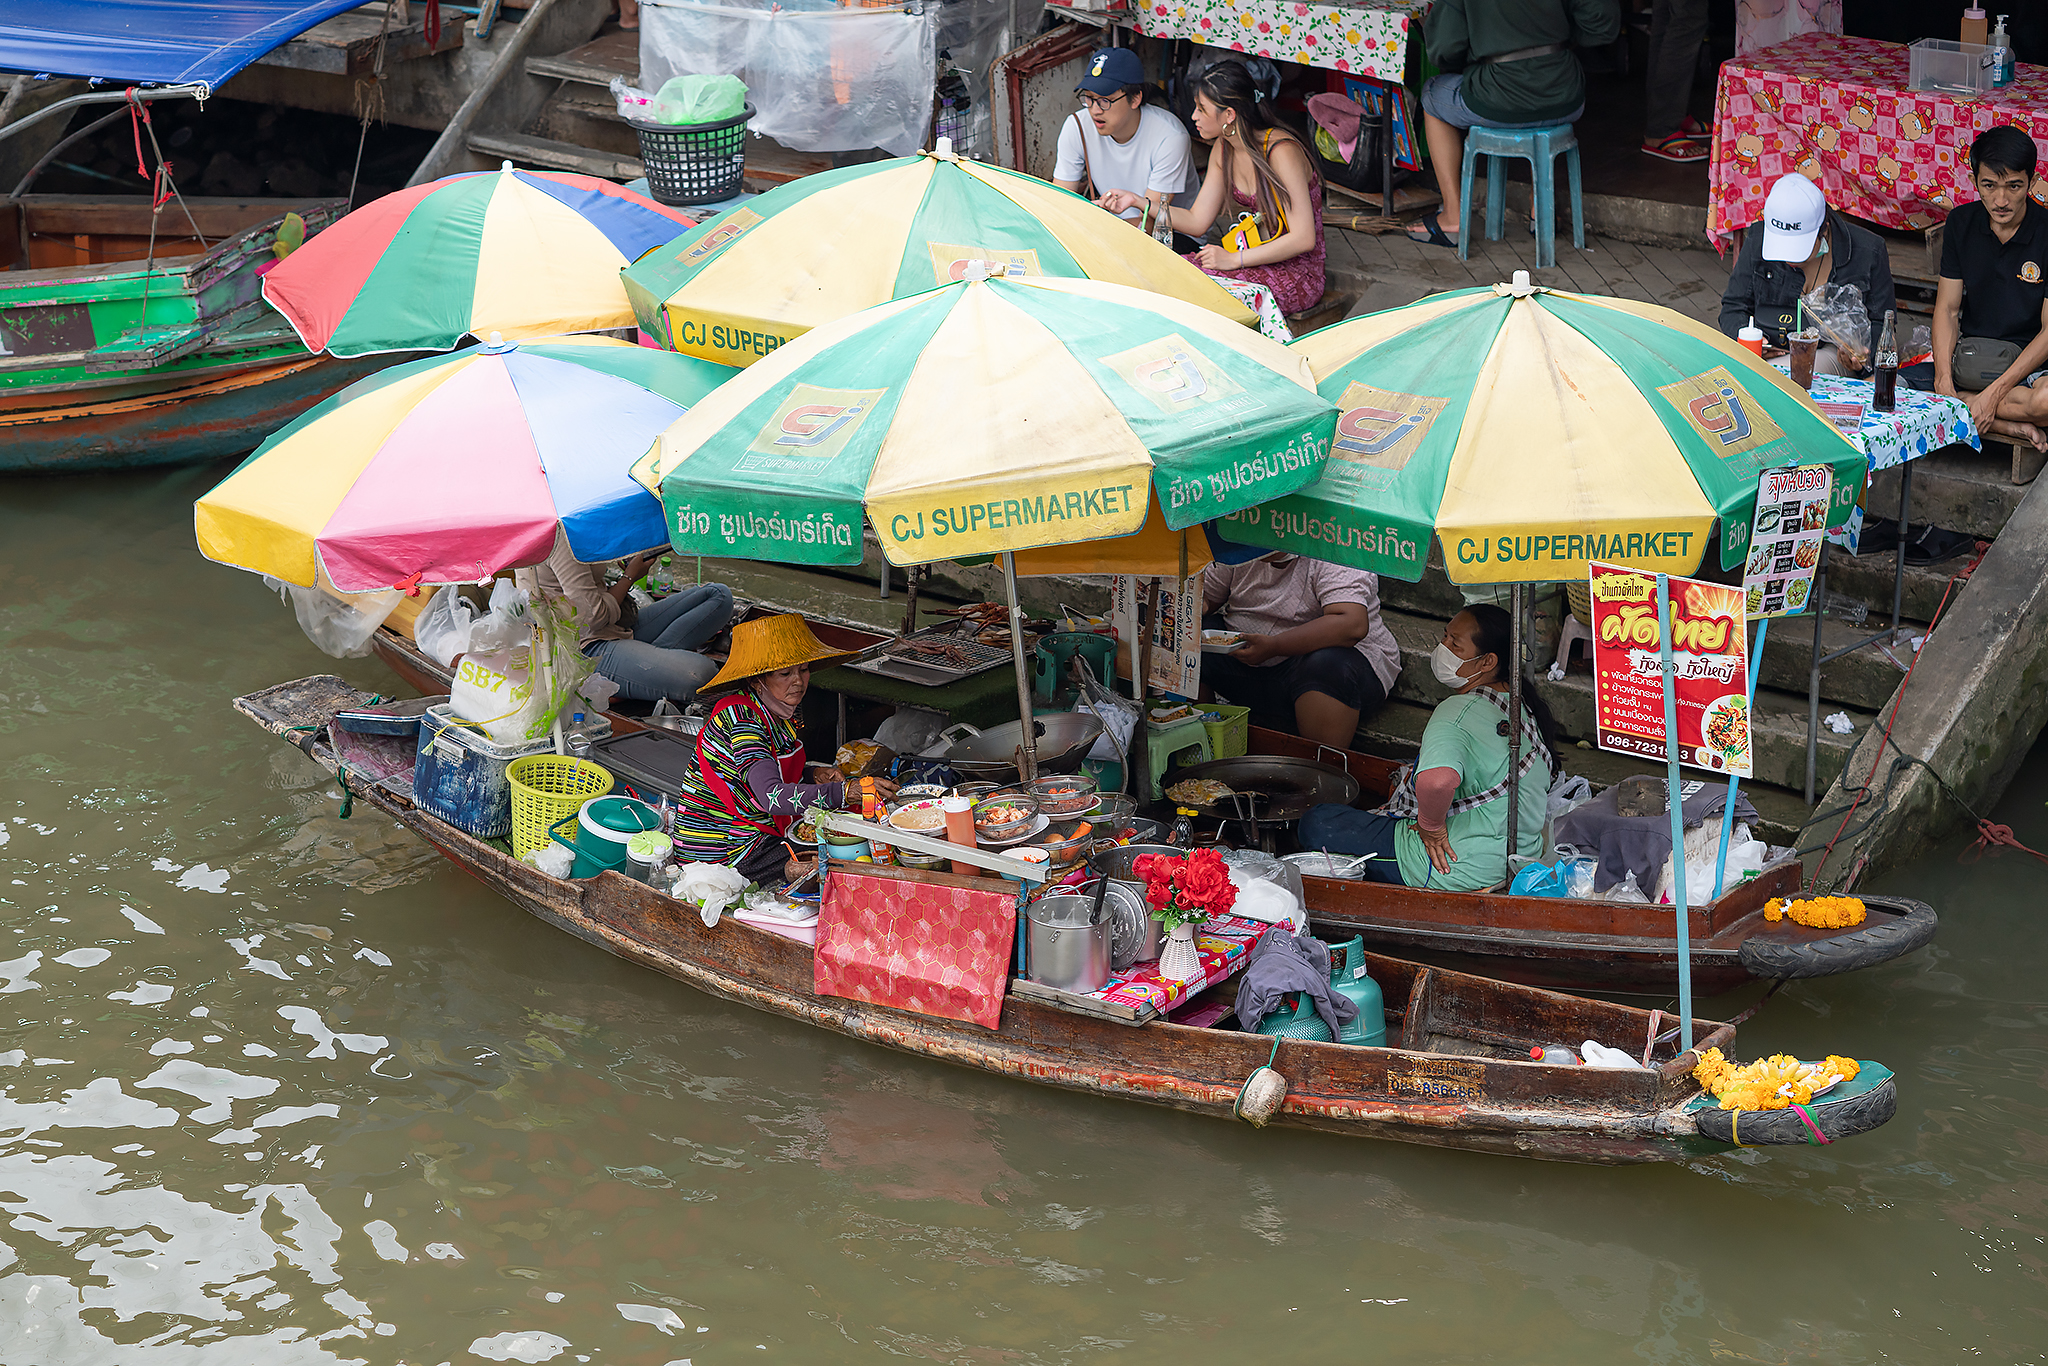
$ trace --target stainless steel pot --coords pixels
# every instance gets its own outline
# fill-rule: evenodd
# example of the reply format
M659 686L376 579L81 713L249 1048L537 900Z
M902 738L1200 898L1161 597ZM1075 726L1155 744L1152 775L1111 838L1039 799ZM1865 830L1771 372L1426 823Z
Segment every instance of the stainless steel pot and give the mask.
M979 732L968 726L949 727L940 738L952 741L940 757L960 774L978 778L1008 779L1017 777L1016 753L1023 741L1022 722L1009 722ZM1037 764L1040 773L1077 773L1088 752L1103 731L1099 719L1087 713L1060 713L1034 717Z
M1158 960L1163 949L1165 930L1162 922L1152 917L1145 895L1145 882L1134 873L1131 866L1140 855L1156 854L1179 858L1189 851L1167 844L1133 844L1106 849L1088 859L1090 870L1110 880L1114 894L1110 900L1116 932L1113 944L1115 962L1127 968L1131 963Z
M1031 980L1061 990L1080 993L1096 991L1108 983L1111 969L1111 923L1090 923L1095 898L1089 896L1063 895L1044 897L1028 910L1027 962Z

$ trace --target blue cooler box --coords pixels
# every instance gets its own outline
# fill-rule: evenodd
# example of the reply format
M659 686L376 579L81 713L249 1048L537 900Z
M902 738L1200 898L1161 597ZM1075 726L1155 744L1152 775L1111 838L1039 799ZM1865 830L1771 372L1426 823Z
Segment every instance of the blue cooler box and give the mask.
M416 804L455 827L479 838L501 838L512 831L511 788L505 771L510 760L553 751L552 735L515 746L493 744L481 731L454 718L448 704L430 707L421 720L414 778ZM601 718L586 724L586 728L609 732L609 723Z

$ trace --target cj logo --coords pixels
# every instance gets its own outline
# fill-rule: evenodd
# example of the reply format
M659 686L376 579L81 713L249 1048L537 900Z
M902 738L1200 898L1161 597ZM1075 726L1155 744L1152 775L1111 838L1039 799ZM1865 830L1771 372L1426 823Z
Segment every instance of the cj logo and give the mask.
M1192 402L1201 398L1208 392L1208 384L1200 368L1185 351L1176 351L1167 356L1141 362L1136 366L1135 375L1138 381L1177 405Z
M1433 413L1406 413L1378 407L1365 406L1351 409L1343 413L1338 424L1335 444L1339 449L1369 458L1381 455L1391 449L1416 428L1426 425Z
M1746 439L1751 433L1751 424L1741 401L1732 385L1723 385L1714 391L1694 398L1686 408L1692 420L1709 435L1716 437L1723 446L1734 445Z
M834 433L856 420L865 410L863 404L850 405L807 404L793 408L783 414L778 434L773 440L773 445L802 448L815 447L831 438Z

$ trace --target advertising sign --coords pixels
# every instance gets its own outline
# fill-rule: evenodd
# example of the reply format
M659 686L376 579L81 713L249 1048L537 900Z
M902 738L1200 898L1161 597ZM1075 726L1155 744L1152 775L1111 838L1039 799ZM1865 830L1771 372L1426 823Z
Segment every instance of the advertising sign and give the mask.
M1655 575L1620 566L1596 563L1589 572L1593 619L1597 741L1600 748L1659 761L1667 757L1661 647L1664 630L1670 631L1678 732L1676 740L1679 761L1725 776L1750 777L1752 765L1743 593L1736 587L1674 577L1669 580L1670 621L1659 624Z
M1805 609L1820 557L1832 490L1832 470L1826 465L1768 469L1760 477L1744 579L1746 616L1753 619L1797 614Z

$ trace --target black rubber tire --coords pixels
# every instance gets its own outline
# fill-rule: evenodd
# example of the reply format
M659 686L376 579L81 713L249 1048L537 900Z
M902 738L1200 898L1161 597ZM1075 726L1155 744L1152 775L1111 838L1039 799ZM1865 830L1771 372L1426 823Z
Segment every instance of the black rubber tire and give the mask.
M1734 1143L1738 1135L1742 1146L1813 1144L1813 1132L1794 1109L1735 1112L1712 1108L1696 1112L1696 1125L1701 1136L1724 1143ZM1813 1122L1831 1142L1876 1129L1892 1118L1897 1108L1895 1078L1889 1078L1866 1093L1837 1101L1819 1100L1805 1107Z
M1857 927L1818 941L1786 942L1752 938L1743 942L1738 949L1739 960L1745 969L1758 978L1806 978L1827 976L1867 968L1896 959L1929 943L1938 929L1938 916L1929 904L1904 898L1871 896L1862 898L1866 905L1900 915L1899 919Z

